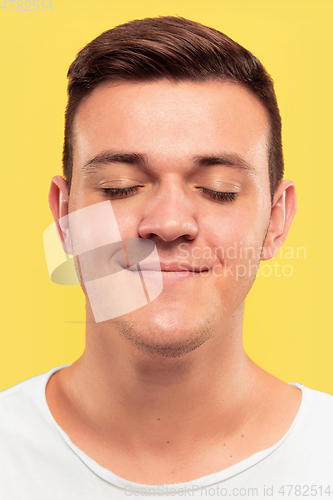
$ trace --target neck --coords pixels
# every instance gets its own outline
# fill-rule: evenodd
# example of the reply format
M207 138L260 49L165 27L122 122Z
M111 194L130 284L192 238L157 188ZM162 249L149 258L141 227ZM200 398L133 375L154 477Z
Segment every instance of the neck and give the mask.
M222 328L218 329L199 347L179 357L154 354L139 347L121 335L116 322L96 324L92 321L87 320L87 339L85 352L70 368L71 372L67 380L71 398L79 406L80 413L103 430L106 435L113 435L116 424L118 437L123 431L123 439L128 441L141 439L147 443L145 431L152 440L154 425L158 422L164 424L165 435L183 442L199 432L203 421L212 423L206 427L215 433L215 422L223 423L226 435L230 434L232 428L241 424L243 404L250 396L255 380L258 376L258 369L245 353L242 342L242 311L238 311L230 321ZM157 431L160 437L160 424Z

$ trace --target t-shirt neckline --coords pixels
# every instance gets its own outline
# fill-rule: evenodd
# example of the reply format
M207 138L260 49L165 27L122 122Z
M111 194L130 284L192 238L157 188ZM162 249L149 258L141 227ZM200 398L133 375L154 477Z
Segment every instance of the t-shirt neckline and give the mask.
M125 479L118 476L92 459L72 442L70 438L54 419L46 400L46 386L48 381L54 373L70 365L70 363L53 368L44 374L42 385L42 406L49 420L56 428L69 447L71 448L86 466L99 477L116 487L127 491L144 492L148 490L152 492L155 488L157 493L161 493L161 488L176 489L179 493L183 490L187 492L215 485L220 482L233 477L256 465L271 454L284 443L302 418L308 403L308 395L305 386L295 382L288 383L299 388L302 393L301 403L297 413L290 427L281 439L271 447L260 451L241 461L217 472L183 483L179 483L163 485L151 485L136 483Z

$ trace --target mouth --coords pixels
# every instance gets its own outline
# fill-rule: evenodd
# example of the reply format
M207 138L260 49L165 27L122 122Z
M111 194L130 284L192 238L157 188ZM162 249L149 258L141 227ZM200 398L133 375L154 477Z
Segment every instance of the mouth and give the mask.
M138 270L142 277L142 279L154 282L161 281L162 278L164 284L169 283L173 283L187 279L192 279L201 275L207 274L209 270L208 269L202 270L189 266L181 268L179 265L168 265L161 263L148 264L138 265Z

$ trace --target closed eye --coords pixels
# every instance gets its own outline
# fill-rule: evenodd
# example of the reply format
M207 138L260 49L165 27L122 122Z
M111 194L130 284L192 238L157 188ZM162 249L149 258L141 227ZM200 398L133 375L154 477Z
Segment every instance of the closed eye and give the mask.
M201 191L212 199L222 201L234 201L236 198L238 193L232 192L221 192L212 190L205 188L200 188Z
M116 197L120 198L125 197L138 191L141 186L130 186L132 187L120 188L103 188L102 190L104 195L112 198ZM236 198L238 193L232 192L221 192L204 188L199 188L202 192L210 198L215 200L222 201L229 201L227 202L234 201Z
M142 186L131 186L133 187L119 188L103 188L102 190L104 195L112 198L113 197L123 197L133 193L137 191Z

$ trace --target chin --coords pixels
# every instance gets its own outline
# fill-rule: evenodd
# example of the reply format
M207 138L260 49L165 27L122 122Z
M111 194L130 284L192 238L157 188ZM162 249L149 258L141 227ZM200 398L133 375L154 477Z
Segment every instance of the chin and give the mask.
M205 320L197 321L192 317L191 324L182 317L169 310L149 315L145 312L142 313L142 318L140 318L140 310L123 316L117 319L116 326L118 332L134 346L141 351L151 356L157 356L167 358L179 358L198 348L213 336L212 329L212 317L210 321Z

